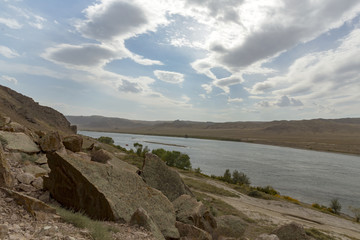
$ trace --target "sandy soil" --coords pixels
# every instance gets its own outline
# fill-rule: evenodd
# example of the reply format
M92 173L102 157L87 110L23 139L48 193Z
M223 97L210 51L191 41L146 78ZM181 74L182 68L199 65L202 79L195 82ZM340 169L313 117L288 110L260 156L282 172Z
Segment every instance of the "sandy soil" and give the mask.
M360 239L360 224L347 220L343 218L324 213L289 202L272 200L266 200L254 198L248 196L240 193L228 187L224 184L208 179L200 179L196 178L196 180L202 180L217 187L225 189L238 195L239 198L219 196L213 194L205 193L214 198L220 199L242 212L249 217L257 221L260 225L267 226L277 226L292 222L297 222L307 228L314 228L323 231L328 234L343 240L356 239ZM189 178L188 176L180 175L185 178Z

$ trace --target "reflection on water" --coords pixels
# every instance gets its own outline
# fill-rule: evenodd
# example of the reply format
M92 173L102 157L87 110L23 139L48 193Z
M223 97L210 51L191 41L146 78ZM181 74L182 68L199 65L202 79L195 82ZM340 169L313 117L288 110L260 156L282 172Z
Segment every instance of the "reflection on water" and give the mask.
M343 207L341 212L350 213L348 206L360 207L360 157L348 155L295 149L283 147L227 141L206 140L187 138L152 136L125 134L92 132L82 131L81 134L93 137L108 136L113 138L116 144L129 149L133 147L133 143L138 142L151 149L162 148L169 150L174 150L187 153L190 157L193 168L200 167L203 173L210 175L223 175L226 169L230 169L232 171L236 169L245 173L250 177L252 185L261 186L271 185L283 195L288 195L301 201L309 203L317 203L329 206L332 198L338 198Z

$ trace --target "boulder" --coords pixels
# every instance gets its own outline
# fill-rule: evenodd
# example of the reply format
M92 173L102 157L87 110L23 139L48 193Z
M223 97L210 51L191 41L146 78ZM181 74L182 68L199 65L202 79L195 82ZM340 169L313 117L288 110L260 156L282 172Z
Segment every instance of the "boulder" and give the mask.
M34 165L27 165L23 168L24 170L24 172L32 174L35 178L41 177L47 174L48 172L48 171L38 166Z
M180 234L181 240L189 240L193 239L200 240L212 240L212 236L207 232L199 228L192 225L182 223L177 221L176 224L177 229L178 229Z
M12 121L11 120L9 117L1 116L0 114L0 129L2 129L8 124Z
M47 164L47 159L46 155L44 155L40 157L34 162L39 165Z
M16 122L11 122L7 124L4 128L5 131L14 132L21 132L25 133L27 129L22 125Z
M182 195L185 194L192 196L193 195L189 188L185 184L177 172L171 169L156 155L147 152L144 162L142 170L141 175L147 184L154 188L159 190L171 201L173 201Z
M270 234L262 234L255 239L256 240L279 240L279 239L276 235L272 234L268 235Z
M35 144L31 138L27 135L23 133L16 133L10 132L0 131L0 138L2 138L7 142L6 149L16 152L22 152L31 154L40 152L39 146Z
M47 134L40 139L40 143L41 150L47 153L50 152L54 152L64 147L63 143L62 145L62 140L60 134L57 132L51 132Z
M183 223L196 226L197 227L204 230L209 233L212 234L217 226L217 224L215 219L208 210L203 204L202 202L199 202L194 198L188 195L183 195L173 201L173 205L175 209L176 216L176 220Z
M130 221L130 225L137 225L142 227L151 232L156 239L161 240L165 240L165 239L162 234L158 227L154 222L152 219L144 209L140 208L136 210L132 216Z
M81 136L77 135L70 135L72 136L68 136L63 139L63 144L65 147L67 149L73 152L80 152L82 150L83 138Z
M90 217L94 219L105 220L110 220L122 222L130 222L133 213L140 207L144 209L152 218L162 233L165 238L179 238L178 230L175 227L175 214L174 209L171 203L161 192L146 185L140 176L136 175L136 168L118 159L112 160L110 164L103 164L78 158L73 155L66 155L56 152L47 154L48 162L51 171L48 177L44 177L44 187L49 190L51 196L63 205L77 211L83 211Z
M38 190L44 189L43 188L43 178L41 177L39 177L35 179L31 184L33 186Z
M91 161L102 163L107 163L112 157L112 155L110 153L103 149L102 149L92 152L91 157Z
M35 176L33 174L29 173L21 173L17 175L16 178L19 182L25 184L30 185L33 180L35 180Z
M281 226L273 231L272 234L275 234L281 240L308 240L309 238L306 234L306 233L302 225L298 224L299 223L292 222L292 223L285 225Z
M231 215L224 215L216 218L217 226L217 227L213 235L216 239L222 236L223 237L227 237L238 238L242 237L245 232L247 225L244 221L244 220L239 217Z
M56 214L56 210L43 202L39 200L11 190L3 188L0 188L3 192L4 192L10 197L14 199L17 204L23 206L25 210L29 212L33 217L39 218L39 217L43 218L43 213L47 214L52 215Z
M8 162L3 153L2 146L0 142L0 187L4 187L11 188L14 184L14 178L11 172L9 163Z

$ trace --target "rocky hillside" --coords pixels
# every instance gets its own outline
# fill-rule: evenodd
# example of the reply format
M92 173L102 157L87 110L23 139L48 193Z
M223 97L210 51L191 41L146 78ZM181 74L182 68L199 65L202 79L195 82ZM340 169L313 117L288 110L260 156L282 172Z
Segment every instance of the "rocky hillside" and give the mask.
M16 92L9 88L0 85L0 116L5 116L9 117L14 122L16 122L28 128L33 130L52 131L57 131L68 134L73 133L76 129L71 128L70 124L67 120L62 114L55 110L49 107L42 106L40 105L32 99L28 97Z

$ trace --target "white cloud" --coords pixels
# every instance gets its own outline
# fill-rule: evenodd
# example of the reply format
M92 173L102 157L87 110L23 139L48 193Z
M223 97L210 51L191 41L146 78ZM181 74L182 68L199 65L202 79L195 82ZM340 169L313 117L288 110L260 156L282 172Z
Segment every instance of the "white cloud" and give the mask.
M154 74L159 80L169 83L176 84L181 84L184 80L184 75L180 73L167 71L157 70L156 71L155 69Z
M18 80L16 78L5 75L2 75L0 78L1 79L5 80L6 81L13 82L11 83L17 84L18 82Z
M2 55L8 58L14 58L19 56L19 54L15 51L5 46L0 45L0 55Z
M9 28L14 29L18 29L22 28L22 25L15 19L4 18L0 18L0 24L4 24L5 25Z
M231 103L240 103L244 101L242 98L228 98L228 102Z

